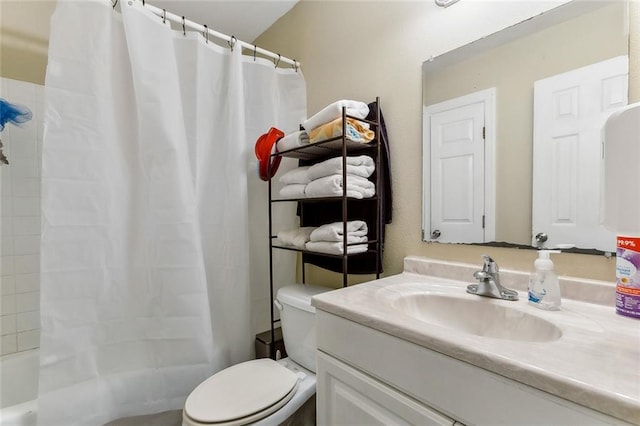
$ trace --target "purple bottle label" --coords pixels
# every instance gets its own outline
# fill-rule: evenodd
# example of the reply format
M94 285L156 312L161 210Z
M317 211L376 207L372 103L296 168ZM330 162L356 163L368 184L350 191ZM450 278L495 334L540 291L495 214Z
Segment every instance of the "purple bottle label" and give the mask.
M640 237L632 237L618 236L617 240L616 263L616 310L618 314L635 318L640 318Z

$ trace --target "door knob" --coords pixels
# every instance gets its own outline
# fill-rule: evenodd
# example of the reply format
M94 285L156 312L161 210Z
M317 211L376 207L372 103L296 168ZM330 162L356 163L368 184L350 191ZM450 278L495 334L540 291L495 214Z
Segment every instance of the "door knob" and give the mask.
M548 237L546 233L541 232L537 234L536 234L535 238L538 243L543 243L547 241L548 239Z
M441 235L441 234L440 230L435 229L431 234L432 239L436 239L440 237Z

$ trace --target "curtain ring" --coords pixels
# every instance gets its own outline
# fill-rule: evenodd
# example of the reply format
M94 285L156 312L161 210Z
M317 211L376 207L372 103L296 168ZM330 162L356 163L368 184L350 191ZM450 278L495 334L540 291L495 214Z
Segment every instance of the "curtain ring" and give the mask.
M237 38L236 37L232 35L230 41L229 39L228 44L231 50L232 53L235 45L237 41Z
M115 0L112 5L112 8L115 9L118 3L118 0Z
M254 63L256 60L257 46L254 44L253 57Z
M293 67L296 73L297 71L298 73L298 63L296 59L294 57L293 62Z
M182 15L182 22L183 36L186 36L185 19L184 15L183 17Z
M163 14L162 18L163 20L163 24L166 24L166 9L163 9Z
M275 66L277 68L281 59L281 56L278 52L278 57L277 62L275 61L274 60Z
M209 35L208 26L206 25L204 25L205 40L207 44L209 41Z

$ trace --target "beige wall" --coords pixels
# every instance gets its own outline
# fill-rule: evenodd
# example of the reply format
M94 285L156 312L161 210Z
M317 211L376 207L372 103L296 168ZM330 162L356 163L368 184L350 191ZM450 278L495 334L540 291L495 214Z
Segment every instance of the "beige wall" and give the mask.
M32 1L22 0L0 0L0 76L8 78L40 84L44 84L46 70L48 43L50 28L49 22L55 8L55 0Z
M308 110L311 114L334 100L346 98L369 100L379 96L390 134L394 197L394 219L388 230L384 263L387 275L401 272L403 258L410 254L479 264L483 253L490 253L502 267L531 270L536 253L528 250L431 243L421 242L421 160L422 156L421 137L422 90L421 67L423 61L492 32L478 27L483 23L493 25L493 31L519 21L513 8L523 11L531 2L460 2L446 9L437 8L432 1L409 2L397 1L378 2L312 1L304 0L256 40L259 45L301 60L307 83ZM600 256L569 254L555 256L556 268L560 274L611 280L615 279L615 261ZM337 280L335 276L311 268L310 281ZM353 283L370 277L353 277Z
M497 117L496 148L496 241L531 245L532 213L533 92L532 88L535 81L618 56L627 55L628 39L623 23L627 17L623 3L613 3L587 14L543 30L504 45L478 53L446 67L438 67L425 73L423 83L423 101L426 106L495 86L497 93L496 113ZM437 65L438 59L428 65Z

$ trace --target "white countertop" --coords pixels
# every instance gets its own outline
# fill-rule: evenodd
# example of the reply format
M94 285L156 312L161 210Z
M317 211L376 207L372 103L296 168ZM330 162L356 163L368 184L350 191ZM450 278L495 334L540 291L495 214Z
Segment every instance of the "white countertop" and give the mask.
M563 299L561 311L544 311L528 305L526 291L526 273L500 271L503 286L521 291L519 301L506 301L484 298L483 303L495 303L504 305L550 321L562 330L562 336L556 340L545 342L518 341L478 336L421 321L393 307L391 302L395 296L427 289L464 298L476 298L480 296L466 294L466 285L474 281L469 272L480 268L472 266L413 257L405 259L405 273L314 296L312 304L317 308L474 365L633 424L640 424L640 320L617 315L614 306L615 286L611 283L591 281L583 283L591 295L580 298L607 304L589 303L567 298L566 294L579 296L580 288L573 279L562 280ZM466 281L443 278L443 276L470 277Z

